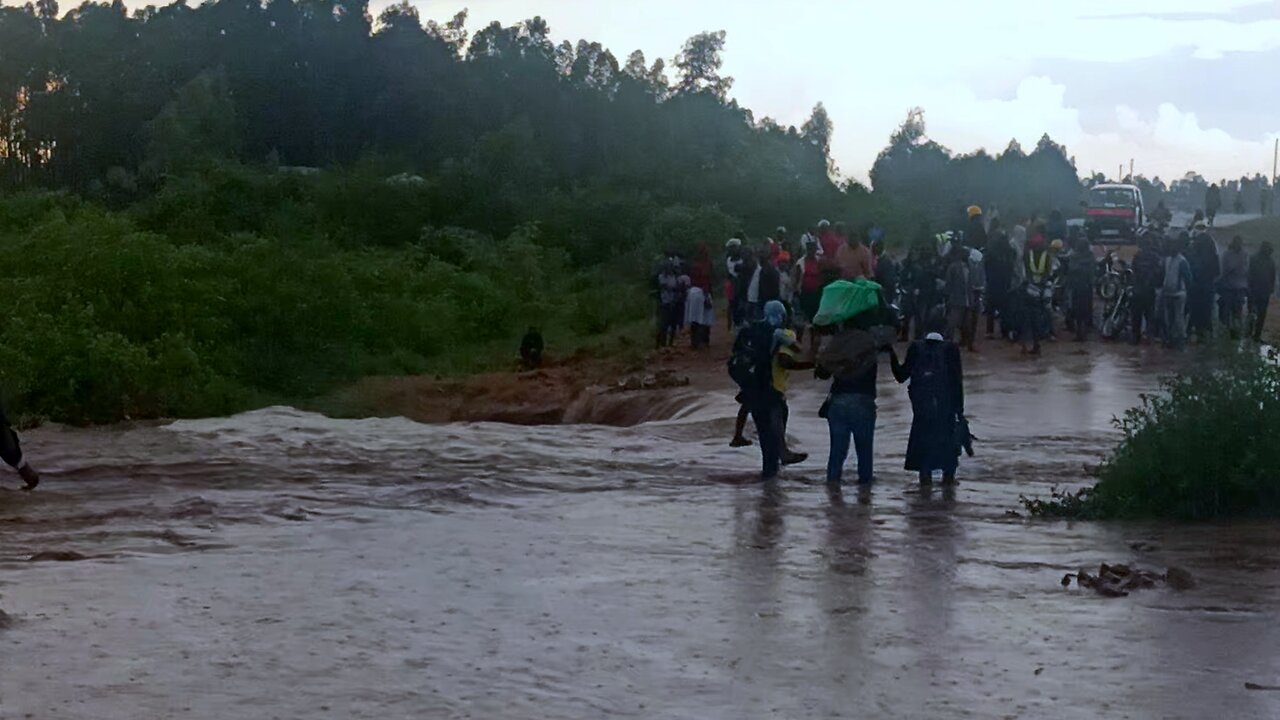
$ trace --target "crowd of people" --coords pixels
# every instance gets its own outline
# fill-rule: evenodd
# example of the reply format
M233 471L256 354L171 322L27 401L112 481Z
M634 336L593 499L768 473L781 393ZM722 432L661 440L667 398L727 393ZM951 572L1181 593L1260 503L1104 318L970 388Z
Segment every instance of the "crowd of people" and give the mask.
M715 321L715 293L723 293L726 329L736 337L729 372L739 384L740 411L731 443L735 448L751 445L744 433L748 418L755 423L766 478L777 476L780 467L808 459L786 447L788 374L808 369L832 384L819 414L829 422L831 441L826 480L839 485L850 449L856 453L859 484L872 483L879 357L887 356L894 379L909 386L913 417L905 467L927 484L940 471L944 483L952 483L969 434L964 414L962 351L977 352L984 317L986 339L1019 344L1026 355L1040 355L1044 341L1057 338L1059 326L1082 342L1094 331L1114 340L1126 335L1132 343L1159 341L1171 348L1183 348L1189 336L1207 342L1219 328L1232 336L1261 339L1270 300L1276 289L1276 268L1270 243L1263 243L1251 257L1238 236L1220 251L1203 212L1185 229L1171 229L1166 218L1139 231L1136 254L1124 261L1111 252L1100 258L1080 227L1071 227L1061 212L1027 218L1006 229L996 211L972 206L955 229L936 234L924 225L901 259L885 252L885 233L874 225L852 232L844 223L819 222L793 242L784 227L755 244L739 233L726 243L720 285L708 245L700 245L689 264L671 252L655 277L659 300L658 347L670 346L686 325L693 348L707 348ZM816 324L824 292L837 282L875 282L886 314L863 321L862 334L850 341L835 338L848 328ZM904 360L899 358L893 341L910 341Z

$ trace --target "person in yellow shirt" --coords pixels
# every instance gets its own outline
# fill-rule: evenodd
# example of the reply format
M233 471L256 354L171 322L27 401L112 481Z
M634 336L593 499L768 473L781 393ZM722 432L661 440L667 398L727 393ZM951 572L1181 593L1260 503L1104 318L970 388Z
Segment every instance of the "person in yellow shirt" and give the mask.
M789 329L780 329L775 332L775 351L773 357L773 389L781 399L779 424L781 431L781 461L784 466L804 462L809 456L805 453L794 452L787 447L786 430L789 417L789 408L786 401L786 394L789 384L790 370L810 370L815 366L812 361L804 360L796 333Z

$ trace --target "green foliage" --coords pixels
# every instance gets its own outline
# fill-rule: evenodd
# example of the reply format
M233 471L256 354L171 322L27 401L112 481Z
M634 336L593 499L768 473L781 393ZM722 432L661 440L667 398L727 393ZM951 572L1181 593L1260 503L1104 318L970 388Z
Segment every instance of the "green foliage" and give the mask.
M1049 502L1024 498L1024 504L1036 515L1102 518L1161 517L1196 520L1226 517L1280 515L1280 444L1274 442L1280 430L1280 359L1273 352L1265 357L1252 348L1225 350L1219 362L1200 366L1164 381L1161 393L1142 397L1142 403L1115 422L1124 435L1119 445L1100 468L1100 480L1094 488L1076 494L1056 494Z
M176 95L147 126L148 141L143 169L144 175L155 176L189 170L206 163L236 156L240 135L234 104L229 94L224 75L220 72L204 72L178 90Z
M620 304L625 291L610 298L591 273L570 273L563 250L547 246L537 226L523 226L502 240L451 228L424 231L396 247L352 247L305 224L287 229L279 212L240 223L280 230L275 237L213 229L198 239L144 229L130 216L72 202L63 196L24 195L0 202L0 253L15 259L0 271L10 310L0 318L0 383L13 406L22 412L75 423L106 422L128 417L191 416L225 413L273 400L301 401L364 375L413 373L458 364L454 357L497 342L510 354L525 326L540 323L561 338L589 334L646 311L645 303ZM212 180L187 179L180 184L197 213L208 213L224 188L216 172ZM313 205L321 194L300 200L300 217L322 217L333 211ZM583 321L584 307L602 314L603 321ZM257 178L256 186L280 189L272 179ZM150 205L137 215L151 222ZM339 179L316 179L321 186Z

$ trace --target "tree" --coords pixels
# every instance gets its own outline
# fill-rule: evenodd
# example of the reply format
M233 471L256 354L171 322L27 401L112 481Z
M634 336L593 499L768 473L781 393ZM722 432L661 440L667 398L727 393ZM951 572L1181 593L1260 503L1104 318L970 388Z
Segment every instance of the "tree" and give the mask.
M37 16L46 23L50 23L58 18L59 14L59 3L55 0L37 0L36 4Z
M623 69L624 73L635 81L643 82L647 79L648 69L646 58L642 50L637 49L630 54Z
M229 96L225 76L216 72L205 72L180 89L177 95L147 126L148 143L143 169L146 174L153 176L187 170L205 161L234 157L238 154L240 133L234 104Z
M833 173L835 169L830 153L834 125L823 103L819 102L814 107L810 117L801 128L801 137L812 146L818 149L824 159L829 174Z
M423 28L417 8L407 0L401 0L401 2L389 6L379 15L379 24L384 31L399 32L421 32Z
M917 107L908 111L908 116L890 138L890 146L908 148L922 142L926 136L926 125L924 117L924 109Z
M468 32L465 27L468 16L468 11L464 9L458 13L442 27L433 20L428 22L427 29L429 33L445 42L448 46L452 48L455 54L461 54L463 50L467 46Z
M575 61L570 72L570 79L576 83L611 96L616 89L619 75L619 69L615 58L597 42L589 43L583 40L578 43L575 54Z
M690 38L685 44L681 52L675 59L675 65L678 70L679 80L678 91L682 93L694 93L705 92L724 102L733 83L732 77L723 77L719 74L723 64L722 54L726 39L726 32L722 30L717 32L704 32Z

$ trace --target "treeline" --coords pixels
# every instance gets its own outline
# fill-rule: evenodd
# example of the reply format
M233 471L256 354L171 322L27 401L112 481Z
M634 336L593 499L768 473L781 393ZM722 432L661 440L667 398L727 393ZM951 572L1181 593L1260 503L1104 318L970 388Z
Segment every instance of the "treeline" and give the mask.
M720 74L724 33L704 33L689 40L670 67L637 51L621 61L597 42L553 43L547 22L537 17L509 27L493 23L471 34L463 11L448 24L424 23L408 3L390 7L374 22L364 0L219 0L192 7L183 2L128 14L123 4L84 4L61 17L54 0L42 0L36 7L0 9L0 185L70 188L119 207L151 195L169 179L223 161L287 168L347 167L364 162L430 185L428 221L504 235L523 223L546 220L548 237L590 263L641 241L651 205L717 206L755 229L806 222L864 207L867 199L846 194L829 178L831 123L820 106L804 128L784 128L726 99L733 80ZM568 207L573 222L557 222Z
M1043 216L1055 209L1074 215L1082 196L1082 187L1074 162L1064 147L1045 135L1029 154L1014 139L1003 152L994 156L982 150L960 156L927 137L923 110L913 109L878 157L871 171L871 180L876 194L886 193L902 204L943 226L961 228L966 207L975 204L989 209L994 202L1005 218L1025 218L1034 213Z
M1159 202L1164 202L1168 208L1190 212L1205 209L1206 196L1210 186L1216 184L1219 188L1221 205L1220 212L1227 213L1268 214L1274 210L1275 188L1267 177L1257 173L1254 177L1242 177L1238 179L1213 181L1207 180L1198 173L1190 172L1182 177L1167 184L1157 176L1149 179L1141 175L1125 177L1125 181L1135 183L1142 191L1145 205L1148 209L1155 208ZM1086 184L1094 184L1103 181L1099 175L1085 180Z
M941 225L954 226L968 205L997 206L1006 217L1025 218L1034 213L1043 216L1056 208L1068 216L1077 215L1086 188L1109 182L1133 183L1140 188L1149 211L1163 201L1169 209L1191 212L1205 208L1206 194L1211 184L1219 185L1222 212L1265 213L1274 209L1275 189L1266 177L1259 175L1230 180L1210 181L1194 171L1167 184L1158 177L1129 176L1119 179L1098 174L1081 178L1067 149L1045 134L1028 154L1015 139L997 156L981 150L966 154L955 153L927 137L923 109L913 109L877 159L870 176L876 195L890 195L896 204Z

